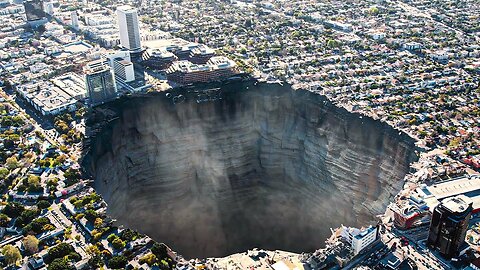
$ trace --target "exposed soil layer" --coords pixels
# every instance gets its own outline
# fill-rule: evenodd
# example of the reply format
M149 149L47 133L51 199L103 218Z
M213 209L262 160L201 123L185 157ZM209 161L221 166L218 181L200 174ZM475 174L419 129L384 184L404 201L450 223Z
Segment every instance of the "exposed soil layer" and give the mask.
M413 140L387 125L333 106L321 96L307 91L294 91L289 86L251 85L225 85L221 100L198 103L189 95L184 103L176 104L162 94L154 96L130 98L115 105L120 117L104 127L93 140L86 166L96 179L95 186L109 204L108 211L120 223L147 234L155 240L166 243L187 258L223 256L253 248L278 249L298 252L309 251L322 247L332 228L340 225L361 226L373 221L376 214L382 213L392 197L399 191L403 184L402 180L415 156Z

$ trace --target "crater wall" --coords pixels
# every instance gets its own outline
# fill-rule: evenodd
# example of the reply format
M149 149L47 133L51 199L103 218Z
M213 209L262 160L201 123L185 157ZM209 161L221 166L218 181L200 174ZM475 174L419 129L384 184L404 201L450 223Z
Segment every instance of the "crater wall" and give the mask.
M95 186L109 204L108 212L121 223L148 235L158 241L166 243L187 258L223 256L253 248L278 249L298 252L309 251L322 247L332 228L340 225L361 226L373 222L376 214L382 213L392 197L400 190L409 165L415 158L413 140L383 123L353 114L332 105L319 95L306 91L295 91L287 87L258 85L249 87L226 85L222 100L197 104L194 100L174 105L169 98L161 96L132 98L118 106L120 117L102 130L93 140L88 167L96 179Z

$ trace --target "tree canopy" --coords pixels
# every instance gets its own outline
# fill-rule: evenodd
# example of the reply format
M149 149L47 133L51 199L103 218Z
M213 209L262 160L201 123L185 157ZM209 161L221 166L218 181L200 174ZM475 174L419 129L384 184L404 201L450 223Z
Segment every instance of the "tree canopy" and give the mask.
M120 256L115 256L111 258L108 262L108 267L114 269L122 269L126 267L127 261L126 257L119 255Z
M26 251L30 254L34 254L38 252L39 249L38 244L39 246L39 241L36 237L32 235L29 235L25 237L22 242L24 246Z
M21 253L20 252L18 248L12 245L7 245L2 248L2 254L3 254L5 258L5 262L9 265L13 265L17 263L18 261L22 259Z

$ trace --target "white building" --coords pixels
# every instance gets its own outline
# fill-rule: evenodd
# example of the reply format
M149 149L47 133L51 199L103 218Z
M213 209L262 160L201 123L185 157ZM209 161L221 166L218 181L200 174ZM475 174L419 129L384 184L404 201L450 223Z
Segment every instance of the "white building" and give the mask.
M342 225L342 230L341 235L350 245L351 243L351 248L354 254L355 255L359 254L362 250L374 242L377 238L377 227L370 226L366 229L362 230L355 228L350 227L346 227Z
M119 31L120 41L121 46L129 50L139 50L141 47L140 41L141 42L137 10L130 6L126 5L117 8L117 18L119 27Z
M117 81L126 82L130 82L135 80L135 76L133 64L131 61L130 54L128 51L120 51L111 54L107 56L108 62L109 60L109 65L113 68L115 77L116 77Z
M52 2L44 2L44 9L45 13L51 16L53 16L54 12L54 3Z
M30 104L39 112L43 115L57 115L66 111L75 111L77 102L82 100L86 97L86 92L84 87L85 83L83 79L74 73L68 73L52 79L48 81L43 81L36 83L29 83L21 85L17 87L17 93Z
M423 46L420 43L416 42L406 42L408 43L403 44L403 48L407 50L417 50L421 48Z
M438 50L430 53L430 57L435 61L441 62L446 61L450 58L449 53L445 50Z
M372 39L376 40L380 40L385 38L386 36L385 32L382 32L377 31L369 33L372 38Z
M77 31L79 28L79 20L78 15L76 10L74 11L72 11L71 16L71 24L72 28L76 29Z
M124 81L125 82L130 82L134 80L135 78L133 64L132 62L125 59L119 58L115 58L113 61L114 65L113 66L115 76L119 79Z
M85 16L85 22L87 26L94 26L107 25L107 27L112 27L113 23L113 21L111 17L100 14L92 13L94 14L89 14Z

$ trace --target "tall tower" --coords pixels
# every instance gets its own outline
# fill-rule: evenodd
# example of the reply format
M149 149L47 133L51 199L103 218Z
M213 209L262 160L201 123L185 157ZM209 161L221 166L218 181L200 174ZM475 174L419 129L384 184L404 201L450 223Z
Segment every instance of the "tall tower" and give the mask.
M137 10L130 6L126 5L124 6L118 7L116 12L119 26L120 36L120 43L122 47L127 49L131 51L139 50L141 48L140 39L140 34Z
M73 28L77 30L79 29L79 21L77 11L75 10L76 11L72 11L71 16L71 24L72 28Z
M45 14L42 0L30 0L23 2L27 22L33 22L43 20L45 19Z
M89 63L84 67L85 79L90 106L94 106L105 102L113 99L117 97L117 93L116 88L114 77L111 67L107 64L106 59L94 61Z
M44 8L45 13L49 15L49 16L53 16L54 12L54 3L52 2L44 2L43 6Z
M458 256L463 243L464 243L473 207L472 206L472 201L467 197L463 195L460 195L455 197L445 199L434 209L431 221L427 242L427 246L434 249L437 249L441 255L448 259Z

